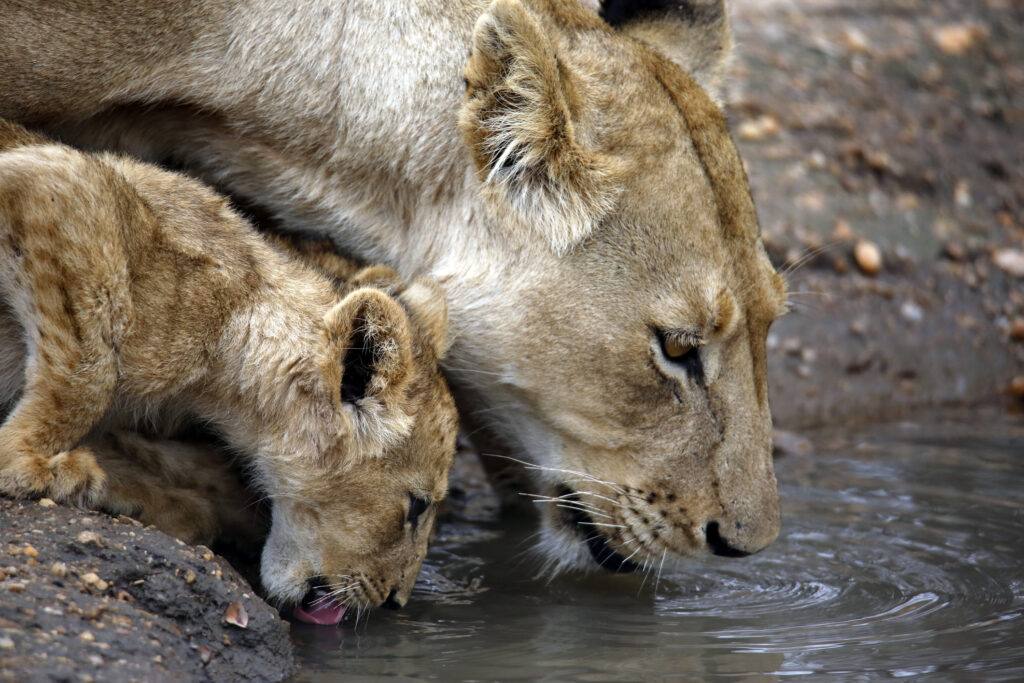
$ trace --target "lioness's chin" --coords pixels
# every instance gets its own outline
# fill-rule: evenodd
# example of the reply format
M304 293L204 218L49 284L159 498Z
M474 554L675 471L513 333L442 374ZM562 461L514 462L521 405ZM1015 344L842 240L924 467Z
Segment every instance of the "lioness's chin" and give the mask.
M551 515L545 514L542 520L541 539L538 549L543 561L542 574L556 575L568 571L590 572L602 570L618 573L634 573L641 567L617 550L605 535L599 531L592 518L587 513L571 507L562 507Z

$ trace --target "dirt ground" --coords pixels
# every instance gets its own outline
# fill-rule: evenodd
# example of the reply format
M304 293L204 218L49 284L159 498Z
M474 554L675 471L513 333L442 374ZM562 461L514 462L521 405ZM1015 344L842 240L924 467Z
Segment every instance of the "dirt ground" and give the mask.
M1024 389L1024 4L1011 0L900 0L883 2L824 0L735 0L732 4L738 58L730 91L730 117L749 175L772 260L789 271L792 313L776 325L769 340L772 402L778 425L789 428L843 420L889 418L935 404L1015 403Z

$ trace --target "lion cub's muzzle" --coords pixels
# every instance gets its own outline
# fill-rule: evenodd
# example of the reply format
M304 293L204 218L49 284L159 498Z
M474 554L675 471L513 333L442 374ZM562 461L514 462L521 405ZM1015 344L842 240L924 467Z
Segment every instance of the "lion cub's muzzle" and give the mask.
M320 625L334 625L340 623L346 611L346 607L335 600L335 593L327 580L322 577L315 577L307 582L309 588L299 604L293 611L293 616L303 622Z

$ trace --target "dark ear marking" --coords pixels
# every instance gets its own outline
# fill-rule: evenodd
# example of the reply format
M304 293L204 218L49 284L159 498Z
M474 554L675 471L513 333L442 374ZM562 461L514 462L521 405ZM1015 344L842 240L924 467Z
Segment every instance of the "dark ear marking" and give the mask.
M723 0L606 0L602 4L602 16L607 23L614 27L620 27L635 20L649 18L653 16L668 16L692 25L711 24L722 20L725 9Z
M366 396L368 388L373 376L375 361L372 345L365 333L365 321L358 320L343 359L343 372L341 386L341 397L344 402L353 403Z

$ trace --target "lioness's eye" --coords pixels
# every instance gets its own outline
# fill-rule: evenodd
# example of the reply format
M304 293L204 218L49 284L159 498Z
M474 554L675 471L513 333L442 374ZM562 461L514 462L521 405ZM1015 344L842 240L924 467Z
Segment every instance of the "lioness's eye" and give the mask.
M682 368L695 381L702 384L704 380L703 366L697 345L690 344L676 336L658 332L658 336L663 355L669 362Z
M664 345L666 356L672 359L676 359L685 355L689 351L693 348L689 347L680 340L673 337L669 337L664 340Z
M416 496L410 492L409 497L409 510L407 519L412 525L414 529L417 525L420 517L429 507L431 503L430 501Z

